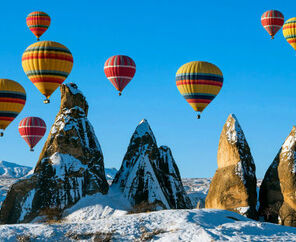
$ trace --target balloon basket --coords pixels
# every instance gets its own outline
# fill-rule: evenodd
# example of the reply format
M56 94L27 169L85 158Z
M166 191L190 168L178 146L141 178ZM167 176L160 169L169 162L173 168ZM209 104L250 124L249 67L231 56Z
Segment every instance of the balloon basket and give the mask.
M197 115L197 119L200 119L201 118L201 114L199 112Z
M50 100L49 99L45 99L43 102L45 103L43 104L49 104L50 102Z
M118 95L121 96L122 94L120 91Z
M4 133L2 132L0 132L0 137L3 137L4 135Z
M32 148L29 149L31 150L29 151L34 152L34 149Z

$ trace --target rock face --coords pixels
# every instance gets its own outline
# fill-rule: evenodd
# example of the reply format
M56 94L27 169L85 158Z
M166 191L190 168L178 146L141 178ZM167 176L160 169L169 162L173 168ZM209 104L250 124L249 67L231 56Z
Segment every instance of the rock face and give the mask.
M264 216L265 220L270 222L279 223L283 225L292 226L296 227L296 154L296 128L295 125L282 146L276 157L270 166L266 173L260 188L260 207L259 212L260 216Z
M172 208L191 208L192 206L190 200L187 196L183 187L178 168L173 158L171 151L168 147L162 146L158 148L156 140L150 127L146 120L142 120L136 129L132 137L127 151L125 155L120 169L113 180L112 187L120 190L126 198L128 198L132 205L136 206L140 204L153 204L167 209Z
M103 155L98 141L96 137L92 126L87 118L88 110L88 105L84 96L77 88L75 84L61 85L61 105L60 110L52 127L32 176L22 180L13 185L8 193L0 211L0 223L13 223L28 222L39 216L59 217L60 213L65 209L73 205L82 197L99 192L104 194L108 192L108 186L104 170Z
M256 204L257 200L255 166L249 147L242 130L235 116L232 113L228 118L223 128L220 138L217 158L218 168L212 180L208 194L206 198L205 207L208 208L224 209L237 212L251 218L257 218Z

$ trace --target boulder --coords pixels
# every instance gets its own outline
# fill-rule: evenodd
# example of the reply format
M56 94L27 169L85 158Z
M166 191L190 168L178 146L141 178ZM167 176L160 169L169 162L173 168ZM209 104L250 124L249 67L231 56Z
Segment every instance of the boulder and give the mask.
M70 207L78 201L82 197L96 193L106 194L109 187L105 175L104 168L103 155L98 141L93 128L87 118L88 110L88 105L84 96L78 89L76 85L72 83L65 85L61 85L61 105L60 110L51 129L36 166L32 175L14 184L9 191L0 211L0 220L1 224L30 222L37 217L57 219L61 216L63 210Z
M251 218L257 218L256 204L257 200L255 166L250 149L240 125L236 117L232 113L228 118L224 126L220 137L217 158L218 168L211 182L208 194L206 198L205 205L206 208L224 209L236 212Z

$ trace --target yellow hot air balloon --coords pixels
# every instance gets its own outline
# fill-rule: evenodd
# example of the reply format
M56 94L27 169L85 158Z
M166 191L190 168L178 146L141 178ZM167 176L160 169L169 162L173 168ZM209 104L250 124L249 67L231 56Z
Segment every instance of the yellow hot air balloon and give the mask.
M283 34L289 44L296 50L296 17L292 18L288 19L283 26Z
M176 84L178 89L183 96L193 109L198 112L198 118L200 118L200 114L207 106L216 96L219 92L223 84L223 75L221 71L218 67L213 64L207 62L199 61L194 61L185 64L179 68L176 74Z
M61 44L56 42L50 41L41 41L31 45L27 48L23 54L22 59L22 65L25 72L28 77L31 81L46 98L44 103L49 103L49 98L53 92L57 89L59 85L63 83L72 70L73 62L73 58L71 53L68 48Z
M14 120L24 107L26 100L26 93L23 87L18 83L12 80L6 79L0 79L0 130L5 130L10 123ZM3 132L0 132L0 136L3 136Z

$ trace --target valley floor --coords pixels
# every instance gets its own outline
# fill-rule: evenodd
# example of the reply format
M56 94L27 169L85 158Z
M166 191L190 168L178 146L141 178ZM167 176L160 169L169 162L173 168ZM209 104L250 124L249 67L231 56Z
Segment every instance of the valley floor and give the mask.
M246 218L235 213L223 210L197 209L191 210L166 210L148 213L132 214L127 214L120 216L95 220L83 220L75 222L64 222L53 224L35 224L0 225L0 241L78 241L143 241L147 240L170 241L237 241L296 241L296 228L255 221Z

